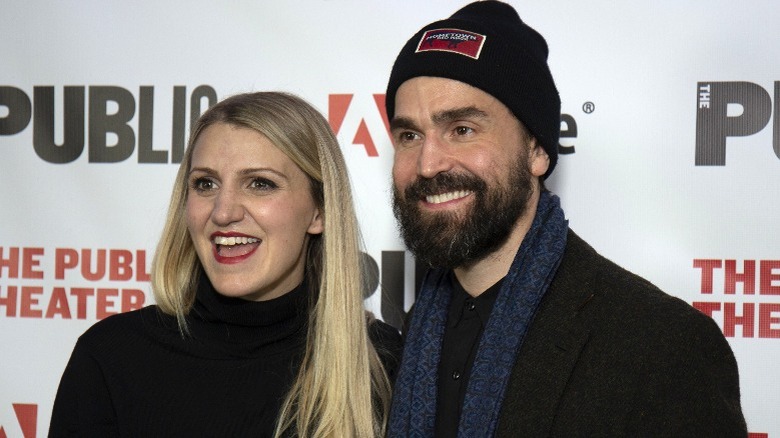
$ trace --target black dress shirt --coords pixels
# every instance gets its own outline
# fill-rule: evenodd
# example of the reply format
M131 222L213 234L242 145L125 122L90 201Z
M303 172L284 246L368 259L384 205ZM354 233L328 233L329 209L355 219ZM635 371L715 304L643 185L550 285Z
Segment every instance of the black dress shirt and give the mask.
M450 273L451 289L453 294L450 302L445 330L443 337L440 363L438 373L438 384L435 432L435 437L456 437L461 411L470 374L483 330L487 323L503 280L499 281L477 297L473 297L466 292L458 281L454 273Z

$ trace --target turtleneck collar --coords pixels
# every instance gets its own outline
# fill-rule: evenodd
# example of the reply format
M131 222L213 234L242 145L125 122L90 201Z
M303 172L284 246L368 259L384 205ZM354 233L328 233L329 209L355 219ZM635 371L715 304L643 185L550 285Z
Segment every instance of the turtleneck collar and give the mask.
M198 317L209 322L222 322L234 325L249 327L270 326L295 316L298 312L304 312L308 307L308 286L305 280L291 291L276 298L264 301L251 301L240 298L229 297L222 295L216 291L205 274L201 274L197 290L195 307Z
M291 347L291 342L281 342L285 340L293 340L296 345L302 343L305 339L308 315L310 291L306 280L291 291L277 298L265 301L250 301L239 298L227 297L220 294L215 290L205 273L201 273L198 285L195 304L187 318L193 338L215 346L230 350L231 355L247 356L268 347L272 343Z

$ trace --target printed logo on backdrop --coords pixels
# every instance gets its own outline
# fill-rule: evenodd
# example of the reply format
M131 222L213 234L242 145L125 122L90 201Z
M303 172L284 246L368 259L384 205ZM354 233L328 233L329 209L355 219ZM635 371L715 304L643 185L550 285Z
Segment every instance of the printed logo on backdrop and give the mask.
M731 82L698 82L697 87L696 148L695 166L726 166L727 138L748 136L758 133L768 126L773 114L774 118L772 125L772 148L776 157L780 158L780 81L774 83L774 100L765 88L752 82L735 81Z
M145 305L146 297L144 292L150 279L146 250L108 249L90 249L27 247L0 247L0 317L11 318L38 318L71 320L102 319L108 316L141 308ZM52 273L41 266L53 266ZM44 282L54 285L44 287Z
M14 425L20 429L23 438L35 438L37 434L38 404L17 403L13 403L12 406L18 425ZM9 428L13 426L0 424L0 438L9 438L17 435L9 435L5 427Z
M693 259L693 268L699 271L699 291L707 300L692 302L693 306L719 323L725 336L731 338L737 337L746 338L780 339L780 260Z
M380 156L380 150L377 146L377 138L392 142L388 118L385 108L385 94L373 94L371 109L377 112L370 115L381 117L383 129L375 127L370 131L366 120L369 114L360 114L354 111L350 111L355 94L330 94L328 98L328 120L335 134L339 135L345 120L351 120L351 126L357 125L351 144L364 147L367 158ZM571 142L577 138L578 134L577 123L573 116L566 114L561 114L561 129L558 150L559 154L575 154L575 144L562 145L560 141ZM595 105L591 102L585 102L582 107L582 111L586 114L592 114L595 110ZM392 153L391 147L383 153Z
M188 101L189 105L189 126L195 121L205 109L217 102L217 94L213 87L201 84L188 94L186 86L174 86L170 96L171 108L162 108L155 104L155 86L140 86L137 96L127 89L117 86L64 86L62 90L62 102L55 102L55 86L33 86L32 98L22 89L10 86L0 86L0 139L20 133L32 125L33 143L32 148L39 158L54 165L70 163L80 158L86 148L89 163L118 163L130 159L137 150L137 163L181 163L185 149ZM155 129L169 129L171 133L170 146L153 145L153 133ZM165 114L166 110L171 124L165 127L153 125L155 112ZM63 138L58 143L54 134L59 131L63 133ZM57 113L63 114L61 121L54 118Z

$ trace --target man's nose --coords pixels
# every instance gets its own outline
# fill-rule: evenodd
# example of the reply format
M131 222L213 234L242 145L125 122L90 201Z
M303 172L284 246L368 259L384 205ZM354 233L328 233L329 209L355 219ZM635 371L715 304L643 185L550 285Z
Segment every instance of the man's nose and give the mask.
M418 158L418 175L429 179L434 177L440 173L448 171L452 169L452 164L453 160L448 147L441 141L434 137L426 137L420 149L420 154Z

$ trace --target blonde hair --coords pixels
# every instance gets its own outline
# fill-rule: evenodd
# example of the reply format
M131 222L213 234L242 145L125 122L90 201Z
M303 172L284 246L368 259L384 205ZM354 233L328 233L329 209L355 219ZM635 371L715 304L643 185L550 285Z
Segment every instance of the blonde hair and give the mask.
M259 92L231 96L206 111L193 128L187 150L176 177L167 218L152 266L152 286L157 304L161 310L176 317L183 335L187 333L186 316L194 303L198 276L201 268L185 223L185 206L187 194L187 178L195 142L202 131L215 123L226 123L255 130L266 137L309 176L313 198L324 218L324 232L320 235L311 237L307 253L306 276L313 287L305 352L300 369L278 416L276 436L294 434L303 437L358 437L383 436L390 403L390 385L377 353L369 339L362 293L363 274L360 267L360 235L346 166L337 141L328 123L320 113L304 100L286 93Z

